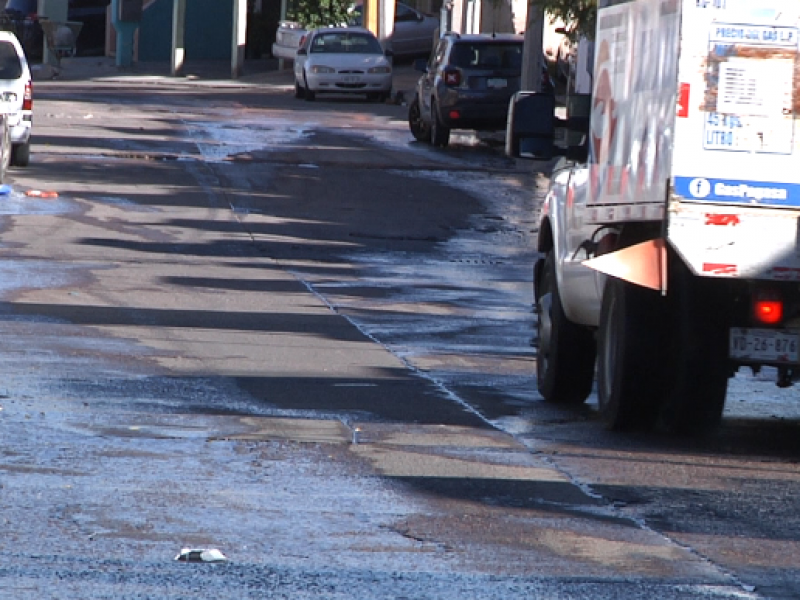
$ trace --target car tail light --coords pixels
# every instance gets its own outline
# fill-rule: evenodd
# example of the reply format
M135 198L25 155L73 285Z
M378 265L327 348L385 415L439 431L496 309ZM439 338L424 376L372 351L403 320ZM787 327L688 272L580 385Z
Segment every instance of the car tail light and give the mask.
M756 293L753 300L753 315L757 322L766 325L776 325L782 321L784 312L784 305L783 300L777 292L769 290L763 290Z
M30 81L26 83L24 93L22 108L22 110L32 110L33 99L32 96L32 84Z
M456 86L460 85L461 81L461 71L454 69L446 69L443 73L444 83L448 86Z
M461 116L459 111L457 110L451 110L448 114L449 118L453 120L459 120Z

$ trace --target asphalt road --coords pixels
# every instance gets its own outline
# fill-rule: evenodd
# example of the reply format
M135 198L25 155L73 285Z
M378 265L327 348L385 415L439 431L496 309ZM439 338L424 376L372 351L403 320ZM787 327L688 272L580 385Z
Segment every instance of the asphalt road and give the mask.
M530 277L537 207L547 180L527 165L505 159L494 144L458 136L449 150L439 152L409 141L403 106L346 100L295 101L282 81L234 84L135 77L36 84L34 161L10 174L13 192L0 203L2 296L0 498L3 503L0 590L10 598L593 598L791 598L800 595L797 505L797 408L762 378L742 375L733 385L731 408L721 433L705 441L612 436L599 428L592 403L572 412L543 405L534 390ZM173 560L182 548L219 549L229 560L219 564L188 564Z

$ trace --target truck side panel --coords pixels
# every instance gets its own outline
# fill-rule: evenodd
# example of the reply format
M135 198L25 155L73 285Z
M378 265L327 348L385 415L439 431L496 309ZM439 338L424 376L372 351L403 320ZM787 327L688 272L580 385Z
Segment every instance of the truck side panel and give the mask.
M663 218L668 178L670 174L675 114L681 0L637 0L604 8L599 12L595 50L595 62L590 141L590 219L598 223L629 221L658 220Z

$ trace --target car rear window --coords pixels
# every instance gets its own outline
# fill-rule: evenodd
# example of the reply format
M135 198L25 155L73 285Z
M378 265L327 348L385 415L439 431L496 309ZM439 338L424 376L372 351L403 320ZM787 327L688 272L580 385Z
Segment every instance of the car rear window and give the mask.
M18 79L22 74L22 66L18 55L15 46L8 42L0 42L0 79L4 80L13 79Z
M372 54L383 54L383 50L380 44L376 38L370 35L362 33L342 32L332 32L318 35L314 37L310 51L313 53L349 53Z
M461 68L508 68L521 69L523 45L519 43L506 43L465 42L455 44L451 52L450 63Z

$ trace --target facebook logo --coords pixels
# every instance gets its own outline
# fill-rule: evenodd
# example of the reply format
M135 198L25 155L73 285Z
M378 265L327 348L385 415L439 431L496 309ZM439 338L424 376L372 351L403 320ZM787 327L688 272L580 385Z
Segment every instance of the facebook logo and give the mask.
M689 184L689 191L692 196L696 198L706 198L711 192L711 183L707 179L701 178L694 178Z

